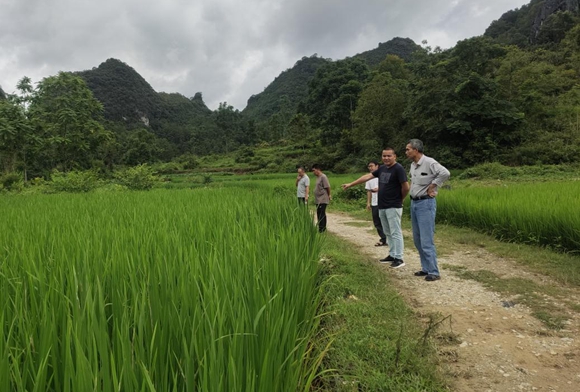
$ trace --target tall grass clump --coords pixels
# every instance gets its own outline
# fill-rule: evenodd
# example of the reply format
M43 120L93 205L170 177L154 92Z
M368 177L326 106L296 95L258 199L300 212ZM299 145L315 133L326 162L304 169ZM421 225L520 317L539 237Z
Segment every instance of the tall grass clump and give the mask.
M286 204L264 192L225 188L142 192L4 196L0 205L0 325L0 391L308 391L318 365L310 344L318 325L316 314L320 299L318 257L320 249L319 238L306 210L297 210L291 198Z
M572 182L511 184L498 187L471 187L442 192L438 198L437 218L455 225L471 227L488 232L503 240L543 246L558 250L576 253L580 252L580 215L576 212L580 210L580 182Z

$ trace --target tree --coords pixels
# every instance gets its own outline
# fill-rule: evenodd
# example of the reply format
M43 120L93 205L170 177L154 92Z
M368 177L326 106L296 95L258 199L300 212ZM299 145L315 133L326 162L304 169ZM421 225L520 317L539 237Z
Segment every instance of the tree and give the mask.
M24 174L24 180L27 181L28 169L28 163L36 148L40 143L40 139L35 133L28 116L28 107L32 98L32 94L33 90L30 78L25 76L18 83L17 88L19 94L5 96L6 100L0 100L0 150L1 162L4 172L10 172L15 171L17 167L23 170Z
M351 115L356 109L359 96L368 80L370 73L367 65L361 59L348 59L327 64L320 67L309 86L309 94L303 111L310 116L312 125L322 131L321 137L324 144L335 145L340 141L341 131L346 128L351 129L353 125Z
M35 129L41 131L43 140L43 147L42 154L38 158L44 162L48 162L49 169L56 168L65 171L75 168L91 168L91 161L97 157L99 145L113 136L105 130L101 122L102 118L103 107L100 102L95 99L82 78L68 73L61 72L56 76L48 77L42 80L33 94L29 109L29 115Z
M5 173L11 172L15 171L18 158L24 160L24 155L26 144L30 142L32 129L28 120L21 106L13 102L6 100L0 100L0 162Z
M355 127L353 133L353 137L360 153L366 154L379 151L382 147L402 145L407 137L404 131L405 123L404 113L407 105L408 97L407 93L408 87L408 81L400 79L394 79L388 71L376 75L361 94L357 108L354 114Z

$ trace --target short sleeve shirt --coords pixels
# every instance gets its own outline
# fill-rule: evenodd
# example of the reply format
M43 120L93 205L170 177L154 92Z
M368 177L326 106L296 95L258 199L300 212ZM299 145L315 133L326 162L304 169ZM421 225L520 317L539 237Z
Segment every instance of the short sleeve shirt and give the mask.
M374 178L372 179L367 181L365 185L365 189L368 191L372 191L372 189L378 188L379 182L378 183L378 178ZM372 192L371 197L371 206L377 206L378 204L378 192Z
M379 185L378 200L378 205L379 209L398 208L402 208L402 183L407 182L407 175L402 165L398 163L396 163L390 167L382 165L375 171L371 174L378 178Z
M297 197L301 198L305 198L306 196L306 188L310 186L310 180L308 176L304 175L299 181L297 185Z
M330 200L329 199L328 192L325 190L331 187L330 186L327 176L325 174L321 174L316 180L314 193L315 197L315 204L329 204Z

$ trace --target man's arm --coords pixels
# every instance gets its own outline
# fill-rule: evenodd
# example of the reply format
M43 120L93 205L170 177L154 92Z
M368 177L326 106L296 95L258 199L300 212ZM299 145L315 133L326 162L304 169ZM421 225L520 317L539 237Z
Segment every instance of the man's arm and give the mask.
M305 201L308 202L309 195L309 191L310 189L309 185L307 185L305 191Z
M369 180L374 178L373 174L371 173L369 173L362 176L356 180L350 183L346 184L342 184L342 189L345 190L351 187L365 182Z
M431 170L436 176L432 183L429 186L427 192L429 196L434 197L438 194L437 188L442 186L444 182L448 180L450 176L450 172L442 165L435 161L430 166Z
M372 195L373 191L371 190L367 190L367 200L366 209L369 210L371 209L371 205Z
M408 181L404 181L406 182L401 183L401 189L402 197L402 201L404 201L404 200L408 194L410 189L410 186Z

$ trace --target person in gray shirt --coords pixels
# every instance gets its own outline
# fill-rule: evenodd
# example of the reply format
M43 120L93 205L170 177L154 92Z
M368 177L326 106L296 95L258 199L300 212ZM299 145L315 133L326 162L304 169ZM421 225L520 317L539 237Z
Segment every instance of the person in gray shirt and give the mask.
M420 254L421 270L415 273L415 276L424 276L426 281L435 281L440 279L434 238L436 209L436 197L439 189L450 176L450 172L435 160L423 154L423 142L417 139L411 139L406 146L406 156L412 161L410 171L410 180L411 218L414 244Z
M297 197L299 204L307 204L308 202L310 186L310 180L303 166L299 166L297 170L298 174L296 180L297 193Z
M312 172L317 178L315 183L314 192L317 216L318 220L318 228L320 233L325 232L327 227L326 208L332 199L331 194L331 188L327 176L322 171L320 165L314 164L312 167Z

